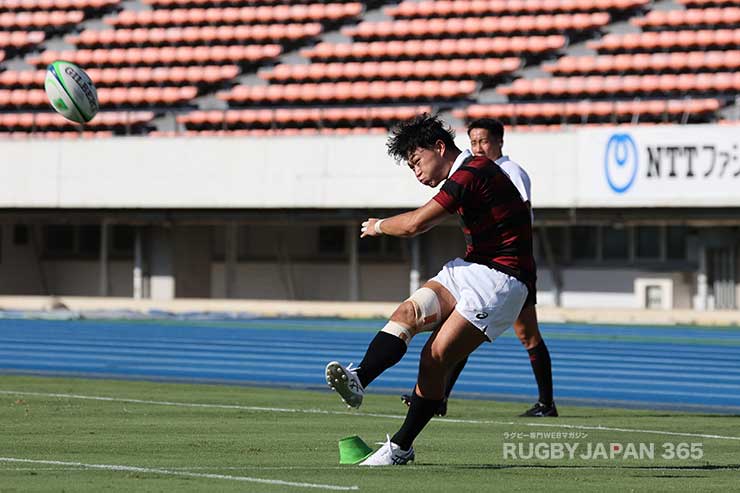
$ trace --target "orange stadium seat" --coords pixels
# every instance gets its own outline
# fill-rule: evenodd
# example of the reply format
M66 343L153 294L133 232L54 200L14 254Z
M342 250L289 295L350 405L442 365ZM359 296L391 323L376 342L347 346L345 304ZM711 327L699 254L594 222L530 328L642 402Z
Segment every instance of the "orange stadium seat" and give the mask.
M409 61L376 61L340 63L315 63L308 65L279 65L271 69L260 72L259 75L263 80L279 82L292 81L356 80L361 79L366 80L404 78L435 78L440 79L461 76L480 77L484 76L491 77L515 71L521 66L521 61L517 58L505 58L501 59L487 58L477 58L473 59L463 59L424 61L413 62Z
M364 22L355 27L349 27L342 30L345 35L361 39L375 38L380 39L393 39L460 36L472 36L496 33L532 33L561 32L569 30L582 31L601 27L609 22L609 13L588 13L529 16L504 16L476 18L424 19L401 20L393 22Z
M24 31L0 31L0 48L8 48L6 47L21 48L38 44L44 41L45 37L45 33L42 31L32 31L28 32Z
M497 91L504 95L518 98L552 96L594 96L608 94L632 94L637 93L646 94L662 92L668 93L680 90L688 92L713 92L740 91L740 76L736 76L733 72L715 72L711 73L684 74L680 77L674 74L665 74L655 75L651 74L627 77L617 76L575 76L563 78L556 77L541 79L519 79L508 86L499 87ZM563 91L563 83L567 83L567 88Z
M75 10L100 9L119 4L121 0L3 0L0 7L6 10L13 11L32 11L41 10L45 11L58 10Z
M652 72L675 71L707 69L735 69L740 68L740 50L714 51L655 53L643 53L589 56L568 56L562 57L555 62L543 65L545 70L554 74L590 74L615 72L624 73L635 72L639 73Z
M436 99L440 98L449 99L466 97L476 90L476 85L474 81L467 80L457 81L437 81L430 80L422 82L414 81L396 81L351 82L307 84L291 84L264 86L237 86L230 91L218 94L219 99L234 103L278 103L287 101L286 91L300 91L300 101L309 101L338 102L355 100L360 101L366 98L374 101L393 100Z
M646 28L658 28L693 27L702 26L713 27L725 25L730 26L737 25L740 21L740 7L734 7L712 8L681 10L659 11L652 11L643 17L632 18L631 23L639 27Z
M169 10L165 9L149 11L134 11L124 10L116 17L105 19L108 25L133 27L202 25L206 24L263 24L293 22L333 21L348 18L356 17L362 13L363 5L357 2L336 4L298 4L287 6L249 6L237 8L197 8Z
M5 28L33 28L50 29L65 26L72 26L80 23L84 17L84 12L77 10L71 11L67 11L53 10L55 11L11 12L6 12L0 13L0 27Z
M521 1L499 0L480 1L476 0L449 0L433 1L427 0L419 2L406 0L395 6L383 8L386 15L397 18L416 18L466 16L479 16L487 14L512 14L570 12L588 12L600 10L628 10L643 7L649 4L649 0L530 0L525 2Z
M29 63L39 66L44 66L58 59L65 59L83 66L132 65L144 64L149 65L182 63L231 62L254 62L272 59L279 55L282 49L280 45L250 45L246 46L232 45L232 46L166 47L129 48L123 49L66 50L62 51L48 50L39 55L28 58Z
M445 57L466 56L475 56L530 53L540 53L557 50L565 46L565 37L560 35L549 35L551 36L507 37L467 39L466 38L433 40L378 41L367 43L359 42L348 44L320 43L311 48L301 50L302 55L313 60L340 60L353 59L360 60L368 58L394 58L401 57L413 59L420 57L426 58L441 56ZM371 50L376 52L375 56L369 56Z
M671 49L706 48L717 47L735 49L740 43L740 29L724 29L706 30L695 31L691 30L632 33L621 35L609 34L600 40L588 42L587 46L598 51L615 52L650 51L658 49Z

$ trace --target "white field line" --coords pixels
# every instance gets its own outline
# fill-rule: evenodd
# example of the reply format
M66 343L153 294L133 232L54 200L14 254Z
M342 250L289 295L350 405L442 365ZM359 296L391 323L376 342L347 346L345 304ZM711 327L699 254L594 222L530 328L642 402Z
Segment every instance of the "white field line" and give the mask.
M39 460L18 458L0 457L0 462L50 465L76 467L87 469L92 469L114 471L149 473L164 475L226 480L247 482L283 486L346 491L355 490L359 490L359 486L344 486L308 483L291 482L287 481L240 476L234 476L217 474L201 473L154 468L150 468L120 465L100 464L89 464L77 462L69 462L50 460Z
M405 419L405 415L398 415L341 411L333 411L317 409L308 409L286 408L217 404L210 404L147 400L70 394L34 392L7 390L0 390L0 394L51 397L97 401L130 403L194 408L243 410L247 411L315 414L336 415L347 415L393 419ZM740 441L740 437L710 434L705 434L655 430L564 424L560 423L511 421L479 420L456 419L450 418L435 418L435 422L442 423L475 424L487 424L513 426L572 429L598 431L609 431L674 436Z

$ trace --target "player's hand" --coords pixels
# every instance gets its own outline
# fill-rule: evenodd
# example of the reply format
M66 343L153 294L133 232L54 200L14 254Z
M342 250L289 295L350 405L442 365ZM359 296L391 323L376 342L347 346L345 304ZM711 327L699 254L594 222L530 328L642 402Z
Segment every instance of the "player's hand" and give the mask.
M371 236L379 236L380 234L376 232L375 223L380 219L376 218L370 218L363 222L361 226L361 233L360 238Z

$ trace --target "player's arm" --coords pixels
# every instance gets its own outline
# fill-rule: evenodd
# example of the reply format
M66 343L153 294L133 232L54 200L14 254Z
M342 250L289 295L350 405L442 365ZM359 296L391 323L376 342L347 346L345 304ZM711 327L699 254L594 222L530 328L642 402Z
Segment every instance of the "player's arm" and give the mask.
M413 237L429 230L440 223L451 214L436 201L432 199L424 205L414 210L397 215L382 219L376 218L370 218L366 221L362 223L361 238L368 236L378 236L382 234L401 237Z

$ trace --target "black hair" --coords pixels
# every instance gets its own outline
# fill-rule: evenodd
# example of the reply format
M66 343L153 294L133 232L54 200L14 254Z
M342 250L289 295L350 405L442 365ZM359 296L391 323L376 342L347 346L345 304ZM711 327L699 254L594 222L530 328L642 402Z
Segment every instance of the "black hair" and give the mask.
M398 162L406 161L410 154L418 148L432 149L437 141L441 140L448 147L454 146L454 131L440 119L427 113L423 113L412 118L398 123L392 128L386 145L388 154Z
M504 134L504 125L498 120L491 118L482 118L472 121L467 127L467 132L470 136L470 131L477 128L484 129L488 130L491 137L495 137L499 139L499 140L503 140Z

